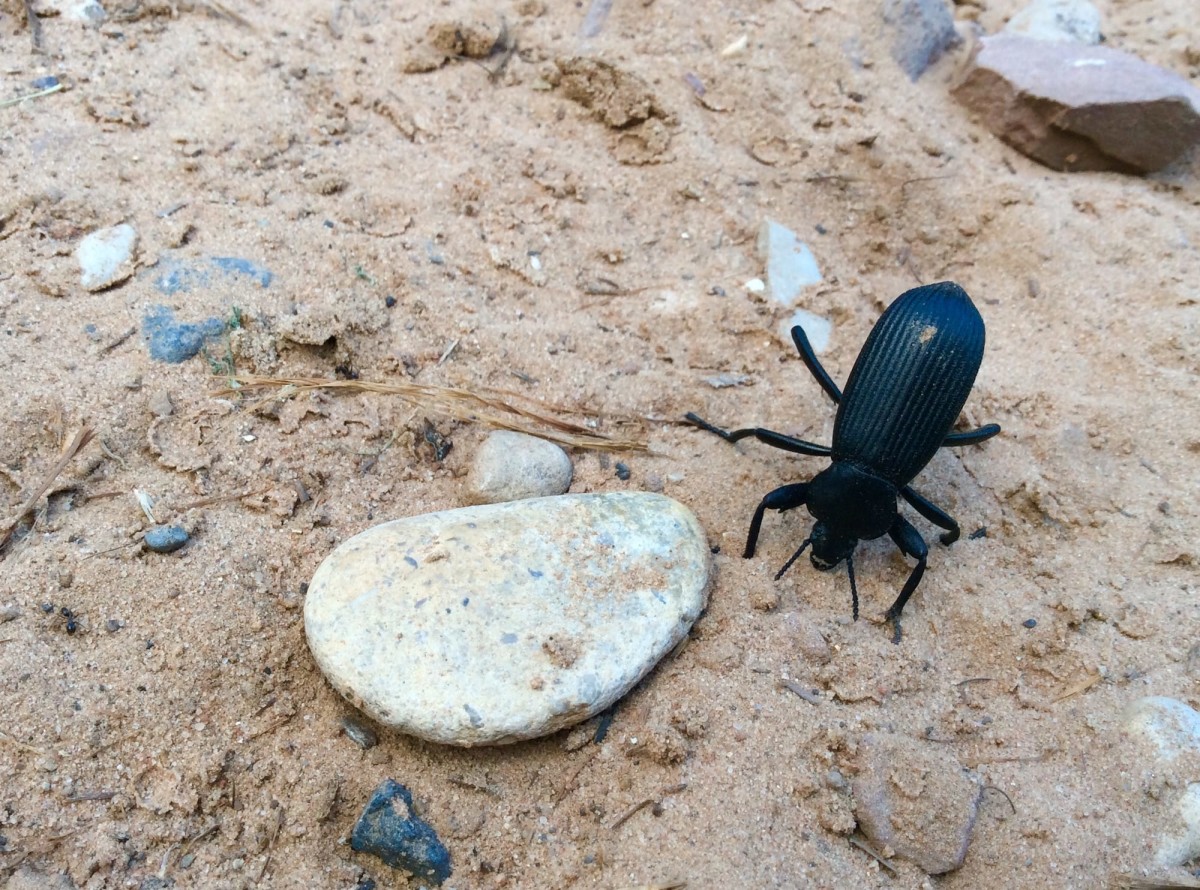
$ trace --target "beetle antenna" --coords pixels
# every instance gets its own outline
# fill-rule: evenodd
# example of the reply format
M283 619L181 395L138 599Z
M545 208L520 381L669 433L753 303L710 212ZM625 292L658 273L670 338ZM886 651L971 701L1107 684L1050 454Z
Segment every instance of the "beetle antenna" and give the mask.
M859 616L859 603L853 566L852 555L847 557L846 561L852 596L852 610L853 620L857 621Z
M779 580L784 574L802 554L812 541L811 535L809 538L805 539L797 550L785 563L775 576L775 580Z

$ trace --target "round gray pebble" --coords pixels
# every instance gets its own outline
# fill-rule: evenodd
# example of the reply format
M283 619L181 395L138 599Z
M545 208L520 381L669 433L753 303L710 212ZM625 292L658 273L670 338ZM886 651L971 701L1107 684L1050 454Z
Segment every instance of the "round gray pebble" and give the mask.
M468 479L469 501L475 504L488 504L563 494L569 489L574 468L569 457L558 445L536 437L512 431L493 431L476 452Z
M1143 803L1155 811L1148 820L1150 831L1155 836L1149 845L1153 850L1153 865L1158 868L1170 868L1180 866L1200 856L1200 779L1195 771L1196 764L1200 763L1200 713L1182 701L1163 696L1150 696L1133 701L1122 714L1122 731L1134 744L1132 753L1136 766L1130 772L1136 786L1146 794Z
M342 695L382 724L428 740L464 746L507 743L548 734L599 713L621 697L684 637L705 604L710 556L703 531L689 509L665 496L641 492L558 496L452 510L388 522L349 539L328 556L315 573L304 606L308 643L321 670Z
M147 548L157 553L171 553L183 547L189 541L189 534L179 525L159 525L146 532L144 539Z

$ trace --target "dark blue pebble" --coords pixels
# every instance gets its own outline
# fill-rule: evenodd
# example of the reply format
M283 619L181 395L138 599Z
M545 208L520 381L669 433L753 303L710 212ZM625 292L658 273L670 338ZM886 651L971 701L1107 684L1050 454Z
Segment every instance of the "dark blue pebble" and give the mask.
M217 318L211 318L199 323L180 323L175 321L173 309L159 304L147 310L143 320L143 334L147 342L151 359L168 363L180 363L194 356L201 350L208 339L218 337L226 331L226 322Z
M1034 628L1037 624L1036 619L1031 618L1022 622L1023 627L1030 629Z
M256 281L263 288L269 287L274 274L264 267L246 259L238 257L224 257L212 256L209 261L216 267L227 274L248 276Z
M363 813L352 831L351 846L353 850L374 855L393 868L403 869L420 879L439 885L451 875L450 854L430 825L413 814L412 796L406 787L388 778L376 788Z
M249 278L263 288L267 288L273 280L273 273L268 269L245 258L212 256L204 258L196 258L167 254L160 258L154 270L153 284L159 292L169 296L212 286L212 269L218 270L227 278Z
M144 539L146 545L150 550L160 553L171 553L183 547L189 541L189 535L182 527L174 525L170 526L161 525L153 528L146 533Z

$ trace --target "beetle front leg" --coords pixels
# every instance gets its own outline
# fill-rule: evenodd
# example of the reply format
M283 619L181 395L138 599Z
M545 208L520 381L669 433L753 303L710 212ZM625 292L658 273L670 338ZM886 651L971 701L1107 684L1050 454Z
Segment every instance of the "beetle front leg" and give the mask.
M946 534L939 536L942 544L948 546L960 538L960 529L957 523L949 514L917 492L909 486L905 486L900 492L901 496L922 516L936 526L945 530Z
M898 515L889 532L889 536L904 555L916 558L918 561L897 598L887 612L885 618L893 623L894 631L893 642L898 644L902 636L900 617L903 609L921 581L927 564L928 546L915 527Z
M767 509L783 511L804 505L807 501L808 483L796 483L783 486L770 492L761 500L754 513L748 535L746 547L743 554L744 558L751 558L754 554L764 514Z

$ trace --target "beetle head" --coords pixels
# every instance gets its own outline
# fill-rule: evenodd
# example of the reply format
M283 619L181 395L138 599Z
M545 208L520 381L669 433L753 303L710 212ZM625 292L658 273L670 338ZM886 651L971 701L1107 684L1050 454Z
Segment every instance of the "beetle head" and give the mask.
M851 556L857 544L857 538L836 533L827 522L817 521L814 525L810 540L811 544L810 561L814 568L823 571L829 571Z

